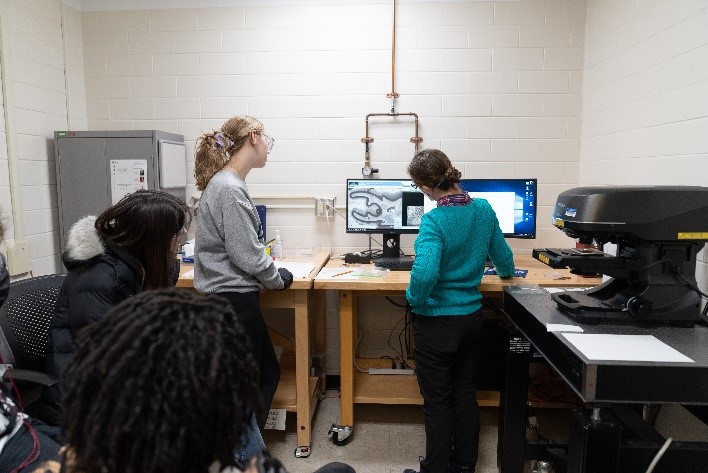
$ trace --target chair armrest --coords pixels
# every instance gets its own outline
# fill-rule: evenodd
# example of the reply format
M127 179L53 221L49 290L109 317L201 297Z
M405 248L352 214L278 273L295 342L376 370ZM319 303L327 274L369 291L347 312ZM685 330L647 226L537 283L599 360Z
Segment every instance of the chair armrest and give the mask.
M5 371L2 376L3 381L8 382L11 380L17 383L32 384L49 387L58 383L58 379L51 375L37 371L21 369L16 369L12 368Z

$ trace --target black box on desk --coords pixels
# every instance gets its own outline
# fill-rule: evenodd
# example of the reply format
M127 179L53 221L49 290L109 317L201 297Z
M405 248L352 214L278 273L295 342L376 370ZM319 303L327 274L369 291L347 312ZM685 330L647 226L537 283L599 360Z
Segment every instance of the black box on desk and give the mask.
M344 262L348 264L366 264L371 263L371 259L370 255L366 254L358 253L348 253L344 255Z

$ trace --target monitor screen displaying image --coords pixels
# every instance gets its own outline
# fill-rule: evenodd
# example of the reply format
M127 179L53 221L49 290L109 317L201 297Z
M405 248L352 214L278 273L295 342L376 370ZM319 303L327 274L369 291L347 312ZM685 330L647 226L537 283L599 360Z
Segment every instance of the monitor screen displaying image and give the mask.
M346 232L351 233L363 232L391 234L412 233L417 233L424 210L424 205L427 198L421 191L412 187L412 179L347 179L347 205Z

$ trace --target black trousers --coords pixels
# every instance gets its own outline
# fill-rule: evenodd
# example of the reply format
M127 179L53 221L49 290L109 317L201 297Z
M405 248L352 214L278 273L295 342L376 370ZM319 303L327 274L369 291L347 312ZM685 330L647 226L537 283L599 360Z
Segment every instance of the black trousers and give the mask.
M484 325L480 311L465 316L429 316L413 315L414 341L416 372L423 401L426 438L426 456L421 462L421 473L473 472L477 461L479 434L479 414L475 391L476 385L474 375L479 358L481 331Z
M50 460L60 461L59 450L60 446L58 442L59 428L49 426L33 418L29 418L16 434L10 438L0 454L0 472L9 472L25 462L34 450L38 456L20 471L25 472L33 472L43 463Z
M219 293L219 295L227 298L237 313L238 317L251 341L254 356L259 367L259 384L263 411L258 421L259 426L262 430L265 424L271 404L281 376L281 369L261 311L258 291L242 293Z

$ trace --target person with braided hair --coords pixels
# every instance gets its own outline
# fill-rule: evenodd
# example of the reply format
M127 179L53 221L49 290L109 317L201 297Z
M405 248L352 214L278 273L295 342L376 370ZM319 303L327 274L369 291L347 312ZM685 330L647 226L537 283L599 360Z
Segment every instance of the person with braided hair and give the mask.
M44 363L47 372L59 379L75 352L75 337L80 329L98 320L113 306L145 289L164 288L174 286L179 276L179 262L176 258L176 253L190 223L189 209L184 202L169 193L151 190L139 190L126 196L98 216L87 216L76 222L68 233L66 249L61 258L68 272L58 297L54 316L50 324L49 335ZM52 425L58 425L61 420L60 393L62 386L60 385L44 389L42 397L43 408L41 418Z
M423 215L415 245L416 256L406 294L412 313L416 373L423 399L426 439L426 456L420 460L420 473L448 473L475 472L479 435L479 415L476 399L474 373L479 355L482 324L481 303L482 296L477 287L482 280L487 255L493 260L499 277L511 277L514 273L513 253L505 241L494 210L486 200L471 197L459 189L461 174L442 151L430 148L416 154L409 165L408 172L414 183L428 198L437 202L437 207ZM403 473L416 473L411 468Z
M262 430L280 379L280 366L262 314L259 297L262 289L284 290L293 282L293 276L286 268L276 268L272 259L265 251L261 222L246 185L246 177L253 168L264 168L274 140L266 135L263 124L251 116L235 116L226 121L219 130L206 133L197 140L195 155L195 175L197 188L203 191L196 219L194 285L197 291L207 294L219 294L230 301L250 338L259 370L262 414L257 418L258 425Z
M43 471L74 473L191 473L210 472L287 473L281 463L263 451L244 462L233 456L248 430L252 412L259 412L258 373L249 338L229 302L224 298L175 289L164 289L143 292L119 304L98 321L82 330L77 338L75 356L65 372L62 465L55 463L45 465ZM315 473L355 473L352 468L340 463L330 463Z

